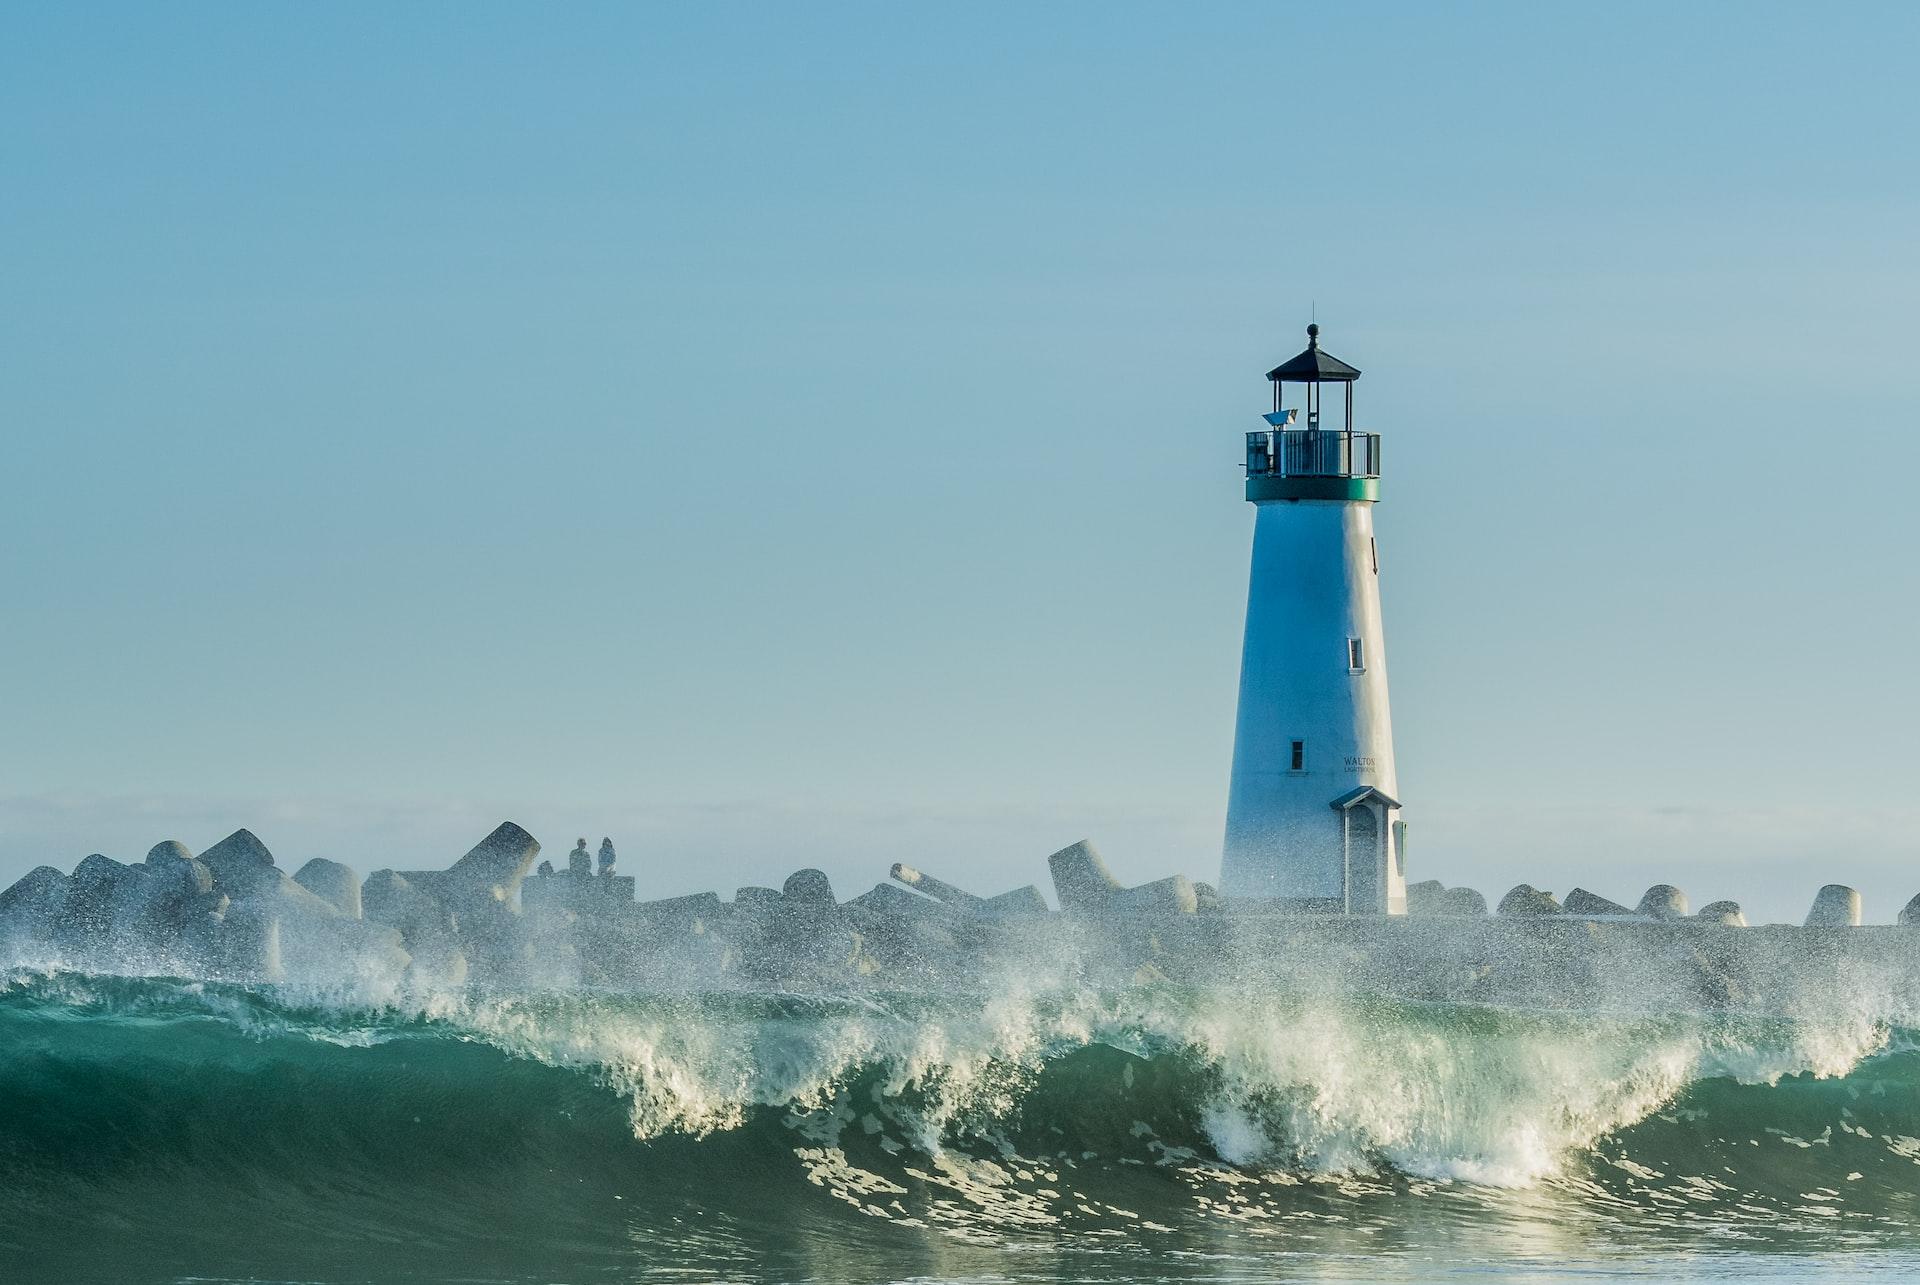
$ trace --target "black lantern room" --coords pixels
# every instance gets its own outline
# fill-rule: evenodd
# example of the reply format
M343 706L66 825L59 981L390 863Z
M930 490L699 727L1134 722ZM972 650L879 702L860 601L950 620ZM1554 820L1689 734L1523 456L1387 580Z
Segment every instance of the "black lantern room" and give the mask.
M1360 377L1360 370L1324 352L1319 345L1319 326L1310 323L1307 328L1309 347L1268 372L1266 377L1274 384L1274 412L1277 417L1282 411L1283 384L1291 382L1306 386L1306 429L1320 430L1322 385L1331 383L1345 385L1345 421L1342 432L1352 433L1353 427L1353 382Z

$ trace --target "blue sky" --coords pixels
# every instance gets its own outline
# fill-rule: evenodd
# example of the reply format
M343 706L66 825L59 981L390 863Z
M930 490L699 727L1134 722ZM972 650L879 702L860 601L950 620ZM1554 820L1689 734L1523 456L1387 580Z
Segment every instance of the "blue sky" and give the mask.
M1381 565L1412 878L1634 895L1655 878L1795 919L1823 881L1856 882L1881 920L1919 889L1913 503L1920 168L1913 165L1920 21L1910 6L1043 6L423 6L10 6L0 13L0 726L0 877L177 837L197 849L246 823L289 864L324 854L370 869L450 860L503 816L524 822L554 850L610 832L646 896L762 881L817 863L849 894L904 857L984 892L1042 878L1047 851L1090 835L1126 877L1217 870L1252 511L1239 497L1239 441L1315 308L1330 350L1362 367L1360 420L1386 436Z

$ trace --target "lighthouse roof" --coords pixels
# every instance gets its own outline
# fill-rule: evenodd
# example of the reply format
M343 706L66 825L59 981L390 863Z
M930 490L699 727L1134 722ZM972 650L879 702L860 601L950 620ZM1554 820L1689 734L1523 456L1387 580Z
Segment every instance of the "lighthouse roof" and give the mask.
M1360 376L1360 370L1321 350L1319 346L1319 329L1316 323L1307 327L1309 347L1268 372L1267 377L1270 381L1311 383L1334 382L1352 382Z

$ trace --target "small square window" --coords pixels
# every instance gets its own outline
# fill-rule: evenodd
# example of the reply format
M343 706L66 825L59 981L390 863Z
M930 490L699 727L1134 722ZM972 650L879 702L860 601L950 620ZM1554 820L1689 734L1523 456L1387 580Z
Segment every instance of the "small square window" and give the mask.
M1347 647L1350 672L1358 673L1365 671L1365 660L1363 639L1350 637L1347 641Z
M1305 744L1303 740L1293 740L1291 744L1290 759L1290 771L1297 772L1304 772L1305 752Z

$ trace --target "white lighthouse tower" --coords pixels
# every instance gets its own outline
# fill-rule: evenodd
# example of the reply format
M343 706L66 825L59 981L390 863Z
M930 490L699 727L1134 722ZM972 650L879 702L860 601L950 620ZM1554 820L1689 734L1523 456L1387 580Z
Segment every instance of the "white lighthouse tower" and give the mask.
M1308 326L1309 348L1267 373L1275 394L1267 428L1247 434L1247 499L1257 506L1221 888L1227 898L1277 900L1298 909L1358 914L1405 913L1404 824L1399 821L1373 517L1379 482L1380 437L1353 430L1353 384L1362 372L1320 350L1317 325ZM1323 424L1322 397L1329 384L1344 390L1344 410L1339 425ZM1287 408L1287 385L1297 385L1302 406Z

